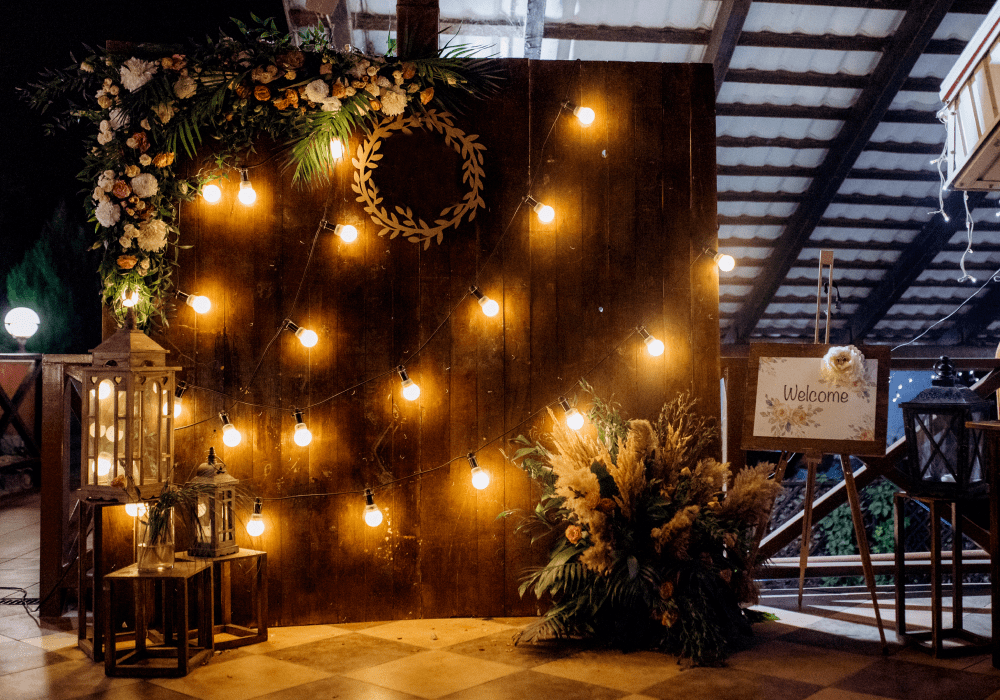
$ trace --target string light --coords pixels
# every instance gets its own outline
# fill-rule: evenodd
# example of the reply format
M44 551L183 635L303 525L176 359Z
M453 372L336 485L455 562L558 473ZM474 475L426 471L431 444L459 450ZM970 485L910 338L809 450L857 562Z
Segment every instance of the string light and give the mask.
M595 118L595 114L592 108L578 106L571 102L567 101L562 103L562 107L571 111L577 118L583 126L588 126L594 122Z
M495 317L499 312L499 304L495 301L486 296L475 286L471 286L470 291L477 299L484 313L488 317Z
M337 224L334 229L334 233L340 237L345 243L353 243L358 237L358 230L352 225Z
M121 300L123 307L133 307L137 305L140 298L139 291L136 289L126 289L122 291Z
M726 272L732 271L735 267L735 260L731 255L722 253L710 248L706 248L705 251L707 254L712 256L713 260L721 271Z
M468 452L467 457L471 467L471 474L472 484L476 489L481 490L487 488L490 482L490 478L489 473L484 470L479 466L473 452Z
M416 400L420 394L420 389L418 385L410 379L403 365L399 365L396 369L400 376L402 383L402 393L404 398L411 401Z
M525 202L530 206L531 206L537 215L540 222L545 223L551 223L554 219L555 213L553 208L549 206L539 202L529 195L525 197Z
M644 326L639 326L637 329L645 344L650 355L655 356L659 356L663 354L665 348L664 343L653 336L646 330Z
M228 415L223 410L219 415L223 425L223 441L227 446L232 447L238 446L241 442L242 438L241 434L230 421Z
M206 314L211 308L211 302L207 297L198 295L188 294L177 290L176 294L180 298L198 314Z
M301 410L296 409L294 412L296 423L294 430L293 440L298 446L303 447L307 446L311 443L312 435L303 420Z
M247 169L240 169L241 179L239 189L238 198L241 203L248 206L253 204L257 200L257 195L249 179Z
M175 391L174 408L174 417L175 419L179 418L182 412L183 408L182 398L187 389L187 383L184 381L178 381Z
M334 161L337 161L343 158L345 150L343 142L334 138L330 142L331 155Z
M262 516L262 498L256 498L253 507L253 511L249 520L246 525L246 530L251 537L258 537L265 531L265 525Z
M566 422L568 427L574 430L578 430L582 428L584 424L584 417L575 407L571 407L565 397L560 396L558 401L565 413Z
M286 319L285 322L285 328L293 332L294 334L300 341L304 347L310 348L316 345L318 341L318 336L314 331L300 327L295 324L290 320Z
M148 511L145 503L141 502L129 502L125 504L125 512L131 517L144 517Z
M113 385L111 380L106 379L101 381L98 388L98 398L101 400L105 400L109 398L113 391Z
M364 520L367 525L371 527L377 527L383 522L383 516L379 508L375 505L371 489L366 489L364 494L366 502L364 513Z
M212 183L204 186L201 193L204 200L211 204L217 203L221 199L222 193L221 188L216 184Z
M98 476L106 476L110 473L113 461L113 456L107 452L100 452L97 461L97 472Z

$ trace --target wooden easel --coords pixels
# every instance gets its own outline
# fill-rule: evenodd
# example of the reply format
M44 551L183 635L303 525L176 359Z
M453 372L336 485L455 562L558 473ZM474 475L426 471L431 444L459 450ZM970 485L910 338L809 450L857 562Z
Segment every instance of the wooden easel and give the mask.
M857 542L865 580L871 596L882 647L883 654L887 653L888 649L877 599L877 592L861 507L849 455L841 453L840 458ZM806 490L803 506L803 529L801 539L798 596L798 606L801 610L805 576L809 554L813 504L815 491L816 471L822 459L822 452L806 452L805 457L807 468ZM819 344L819 330L821 303L823 287L822 281L824 265L828 266L828 274L825 343L829 345L830 325L829 313L833 286L833 264L834 254L832 250L821 250L818 274L816 317L816 324L814 334L814 343Z

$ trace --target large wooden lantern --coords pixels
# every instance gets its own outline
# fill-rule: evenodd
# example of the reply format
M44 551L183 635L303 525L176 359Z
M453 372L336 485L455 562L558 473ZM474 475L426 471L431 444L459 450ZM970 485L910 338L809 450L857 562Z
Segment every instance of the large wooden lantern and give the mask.
M966 422L987 420L992 403L982 399L969 388L955 385L955 368L947 357L942 357L935 367L936 373L931 387L923 391L911 401L900 404L903 412L908 454L903 470L913 479L913 489L918 495L939 496L953 498L974 497L985 494L987 490L983 437L980 431L966 429Z
M83 369L82 413L81 490L91 499L114 501L132 500L121 487L128 488L133 496L148 497L158 494L163 484L172 474L174 441L173 408L176 367L166 367L166 350L135 327L131 314L126 325L92 351L92 365Z
M190 556L207 558L224 556L237 553L239 549L235 542L234 513L235 488L239 481L227 473L224 464L216 459L214 448L210 448L207 461L198 467L196 476L188 484L197 486L197 516L194 537L194 544L187 550Z

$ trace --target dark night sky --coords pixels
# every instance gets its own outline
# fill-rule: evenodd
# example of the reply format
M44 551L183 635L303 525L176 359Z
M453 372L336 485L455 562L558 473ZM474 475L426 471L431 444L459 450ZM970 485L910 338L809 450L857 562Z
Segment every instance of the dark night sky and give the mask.
M81 45L102 46L106 40L182 43L189 38L203 39L206 34L216 37L220 28L230 33L235 32L230 16L249 22L251 11L261 17L273 17L283 29L286 25L281 0L140 0L128 3L117 0L30 2L15 0L6 4L0 22L0 213L0 308L5 308L6 272L21 259L25 249L30 246L60 199L65 199L83 223L82 185L73 178L81 167L81 141L66 133L44 139L42 125L46 119L34 113L15 95L15 88L33 80L42 68L65 67L71 64L70 54L87 55Z

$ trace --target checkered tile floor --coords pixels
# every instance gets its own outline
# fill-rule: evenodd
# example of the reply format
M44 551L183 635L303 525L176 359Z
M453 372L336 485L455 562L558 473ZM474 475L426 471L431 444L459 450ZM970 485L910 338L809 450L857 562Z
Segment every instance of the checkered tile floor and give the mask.
M802 612L796 608L794 593L771 592L762 602L764 609L776 613L782 621L760 624L750 647L731 656L724 668L688 668L669 655L647 652L624 654L570 642L514 647L510 637L530 619L444 619L272 628L268 642L216 654L211 661L179 679L145 680L106 678L102 664L94 664L76 648L76 636L70 621L37 622L17 606L0 606L0 699L10 700L86 698L90 700L191 700L269 699L412 700L416 699L495 700L641 698L828 700L932 700L1000 698L1000 675L985 654L942 661L892 642L889 656L881 655L870 599L856 588L810 593ZM4 553L2 539L18 543L17 531L27 526L0 513L0 573L8 582L26 569L24 553ZM989 599L980 588L967 595L965 627L989 635ZM917 593L907 611L908 622L927 623L929 602ZM890 589L880 599L882 614L890 631L894 623Z

